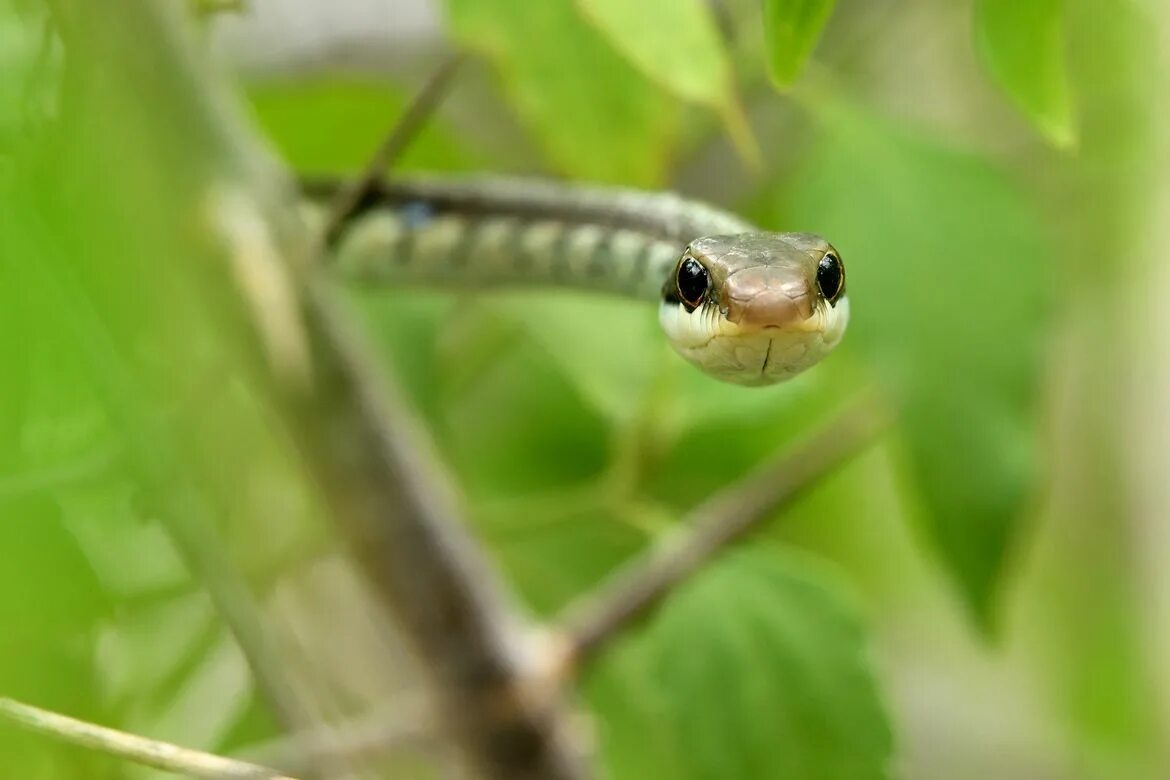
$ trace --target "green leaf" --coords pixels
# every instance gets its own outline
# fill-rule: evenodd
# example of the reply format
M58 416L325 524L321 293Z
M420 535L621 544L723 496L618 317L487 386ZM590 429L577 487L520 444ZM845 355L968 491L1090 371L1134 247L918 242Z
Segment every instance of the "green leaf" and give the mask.
M508 576L529 607L541 615L552 614L574 597L587 591L645 545L647 536L645 532L602 508L588 504L600 504L597 500L566 492L549 500L516 501L505 525L499 518L491 522L481 522Z
M406 107L406 93L389 85L368 80L327 78L293 82L267 82L250 85L247 92L256 120L288 164L297 170L313 172L346 171L363 167ZM405 151L396 169L457 170L474 167L476 156L456 140L438 118L432 118Z
M771 78L778 87L789 87L797 78L816 45L835 5L835 0L764 0L764 34L769 55L768 61Z
M584 15L628 61L649 78L686 100L713 106L724 104L731 86L731 68L709 9L701 2L669 0L650 0L634 3L623 0L575 0Z
M1064 0L979 0L976 5L976 36L978 52L989 74L1045 137L1056 146L1066 148L1076 144L1077 134L1071 99L1063 30Z
M545 349L550 359L561 368L598 412L610 421L625 422L638 413L643 404L647 388L665 359L675 359L666 354L665 342L653 307L641 302L598 296L544 293L505 295L493 303L499 311L523 324L527 336ZM622 333L622 339L610 338L611 333Z
M508 97L539 142L552 166L566 175L605 181L652 185L661 181L677 137L680 112L677 102L625 60L582 15L572 0L545 0L523 3L512 0L447 0L453 30L464 46L487 54L502 78Z
M595 26L617 51L650 80L682 99L708 107L720 116L736 144L748 159L758 158L758 149L735 94L732 66L708 4L694 0L643 0L639 2L624 0L575 0L586 19Z
M730 553L677 591L643 632L619 645L588 681L587 692L598 716L603 758L610 776L616 778L670 777L682 780L712 780L735 777L777 780L875 780L886 777L893 739L865 654L865 640L854 609L832 576L803 558L771 549L755 548Z
M594 480L604 471L609 453L609 432L604 420L591 407L582 393L538 345L523 341L500 355L477 381L447 407L444 423L449 434L443 437L448 456L461 475L461 482L472 497L494 499L557 489Z
M991 628L994 595L1006 561L1021 533L1021 516L1036 486L1034 409L1037 401L1038 349L1044 325L1047 255L1028 203L1011 183L981 158L944 148L839 106L824 107L825 133L791 186L796 195L785 218L774 211L768 222L824 233L841 250L847 266L852 319L845 342L869 361L902 406L902 428L921 498L925 531L957 582L966 601L984 628Z

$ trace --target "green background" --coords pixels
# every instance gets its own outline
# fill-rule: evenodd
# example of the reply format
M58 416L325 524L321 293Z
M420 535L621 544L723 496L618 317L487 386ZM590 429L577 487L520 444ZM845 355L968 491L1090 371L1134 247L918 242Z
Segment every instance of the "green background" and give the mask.
M352 289L352 308L406 388L457 480L469 521L519 598L540 617L556 611L684 518L690 508L871 390L900 415L889 435L681 588L591 666L580 690L601 764L610 778L1058 778L1126 780L1170 775L1170 624L1166 556L1167 326L1159 309L1167 261L1158 209L1166 203L1164 42L1170 11L1140 0L990 0L906 3L448 0L441 4L443 38L472 54L449 100L408 151L400 169L522 173L677 190L739 211L767 229L820 231L842 251L854 315L844 345L817 369L774 389L725 387L698 375L669 352L646 305L559 292L454 295L428 290ZM316 720L343 722L410 697L418 672L364 589L248 371L252 364L200 265L217 251L201 220L206 161L185 119L202 107L179 103L128 54L92 49L111 69L100 111L80 98L68 40L45 48L40 4L0 5L0 696L220 753L246 752L285 729L226 626L193 548L207 542L219 553L219 588L247 587L272 635L284 682ZM386 69L313 63L225 72L257 137L295 172L349 173L359 169L438 57L421 44ZM0 727L2 768L19 777L141 777L151 772ZM388 776L431 777L442 760L415 745L379 762ZM191 21L197 55L210 52L230 14Z

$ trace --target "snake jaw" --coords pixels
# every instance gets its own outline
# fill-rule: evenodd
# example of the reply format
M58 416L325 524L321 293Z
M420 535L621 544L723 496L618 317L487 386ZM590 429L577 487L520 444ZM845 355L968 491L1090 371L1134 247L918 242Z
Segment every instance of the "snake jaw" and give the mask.
M843 297L833 306L816 306L809 317L789 320L783 326L771 325L763 327L734 322L723 316L719 306L707 304L688 313L681 305L665 302L660 307L660 321L674 349L684 358L712 377L735 384L754 386L771 384L791 378L818 362L834 348L843 335L849 314L848 299Z
M818 362L832 350L840 340L848 321L849 307L844 291L844 270L836 250L820 236L804 233L746 233L708 236L691 241L675 265L673 275L664 280L659 319L675 351L709 375L727 382L745 385L765 385L789 379ZM695 294L696 265L701 265L705 288L701 297ZM684 271L688 285L683 289Z

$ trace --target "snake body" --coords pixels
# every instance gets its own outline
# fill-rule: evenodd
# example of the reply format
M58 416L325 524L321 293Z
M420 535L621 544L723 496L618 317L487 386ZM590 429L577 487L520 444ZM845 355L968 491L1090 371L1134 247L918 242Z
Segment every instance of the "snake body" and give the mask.
M380 183L356 206L335 247L334 261L343 277L369 284L420 284L467 289L507 286L568 286L658 302L661 321L675 349L713 377L743 384L766 384L791 376L817 361L839 341L849 314L841 267L839 288L827 296L816 289L827 257L839 265L839 256L824 240L810 234L763 232L733 214L669 193L653 193L621 188L573 186L543 181L487 177L454 179L424 178ZM322 195L326 184L308 188Z

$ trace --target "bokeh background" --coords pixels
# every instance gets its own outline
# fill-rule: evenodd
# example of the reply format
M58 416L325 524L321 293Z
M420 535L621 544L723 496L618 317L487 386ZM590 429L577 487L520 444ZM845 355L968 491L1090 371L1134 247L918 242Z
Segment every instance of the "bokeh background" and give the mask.
M456 45L473 55L436 116L408 151L400 170L536 174L675 190L738 210L768 228L821 231L843 252L854 316L845 344L821 366L785 386L760 390L718 386L671 356L645 305L556 292L474 295L354 288L352 304L420 411L461 488L474 529L529 610L549 615L671 527L696 503L872 390L901 414L891 433L677 593L660 613L613 648L584 681L582 698L609 777L1113 780L1170 778L1170 324L1162 301L1170 288L1169 8L1155 0L871 0L828 4L821 36L768 28L754 0L667 4L654 15L598 0L343 0L270 0L197 17L198 45L234 86L258 136L297 173L358 171L416 88ZM163 133L186 110L142 83L114 83L126 112L110 110L101 131L74 132L65 50L43 34L43 8L26 0L0 10L0 694L196 748L246 754L284 730L216 605L248 592L273 637L285 684L318 722L343 723L409 707L419 679L392 625L379 612L247 378L230 372L233 333L185 299L183 262L197 262L204 239L170 230L187 207L182 134L142 147L112 142L120 121ZM0 765L13 777L143 777L151 772L0 727ZM415 741L362 769L363 776L439 777L444 751ZM190 553L202 539L224 554L217 587ZM207 510L176 526L160 493ZM158 203L107 206L159 181Z

